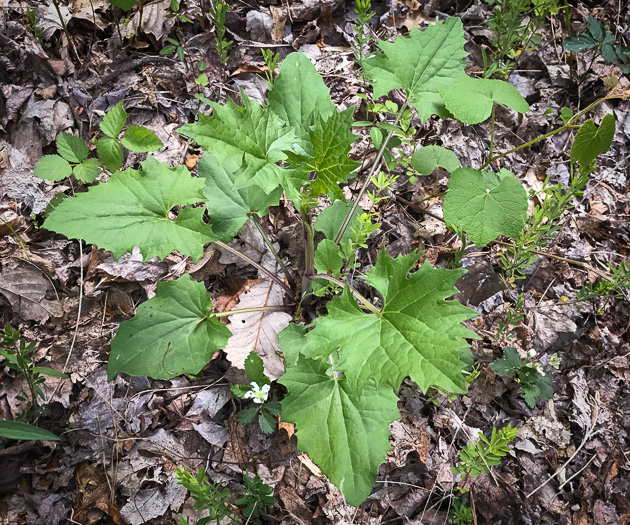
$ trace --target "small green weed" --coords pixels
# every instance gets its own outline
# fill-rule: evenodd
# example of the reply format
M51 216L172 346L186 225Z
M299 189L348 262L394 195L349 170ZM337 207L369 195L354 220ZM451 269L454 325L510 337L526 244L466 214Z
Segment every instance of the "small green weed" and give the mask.
M479 432L479 439L475 442L470 442L459 453L460 460L455 467L451 467L451 471L456 474L465 474L472 477L475 477L482 473L489 474L489 467L500 464L503 457L510 451L509 444L517 435L517 430L508 425L500 430L493 428L490 440L485 437L483 433Z

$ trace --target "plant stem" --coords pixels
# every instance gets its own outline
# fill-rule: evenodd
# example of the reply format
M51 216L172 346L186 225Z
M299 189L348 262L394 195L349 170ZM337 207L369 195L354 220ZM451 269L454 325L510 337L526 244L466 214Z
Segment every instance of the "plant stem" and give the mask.
M491 163L510 154L542 141L554 135L572 127L574 122L586 113L603 102L612 98L619 98L616 96L608 95L597 100L575 115L564 125L559 128L510 150L489 158L479 169L481 170L486 167Z
M495 105L493 102L492 106L491 115L491 129L490 142L489 153L488 157L491 158L493 153L494 145L495 120Z
M262 237L264 241L274 256L285 276L288 284L292 289L295 289L295 282L291 274L288 269L285 265L277 252L274 247L271 241L264 232L260 223L260 218L257 214L253 214L252 220Z
M220 247L242 259L264 273L279 286L293 299L295 299L295 295L292 289L288 286L272 272L255 261L246 255L233 248L221 241L218 240L213 242Z
M255 307L233 310L228 311L224 312L213 313L212 315L217 318L230 316L232 315L256 312L278 311L291 312L293 307L282 305L273 305L271 306L267 306Z
M67 28L66 24L62 16L59 5L59 0L53 0L53 3L58 15L62 29L64 32L68 41L68 43L76 59L80 62L80 59L75 44L74 40L72 36Z
M389 130L385 138L382 143L375 160L371 167L369 172L361 189L354 202L352 207L342 225L341 228L334 241L336 245L339 245L340 241L348 226L359 203L369 184L374 173L380 164L382 158L387 145L394 134L394 130ZM408 103L406 101L401 107L397 115L393 125L397 126L403 114L407 107Z
M302 280L302 295L303 297L311 291L312 283L308 276L314 273L314 253L315 249L314 242L315 231L311 222L311 214L302 209L301 208L300 213L302 220L304 229L305 241L305 267L304 276Z
M356 299L369 310L373 313L380 315L381 311L370 302L370 301L357 291L349 286L347 283L342 280L325 273L319 273L321 274L306 275L305 277L310 280L317 279L322 279L327 280L336 284L343 287L348 286L351 292Z

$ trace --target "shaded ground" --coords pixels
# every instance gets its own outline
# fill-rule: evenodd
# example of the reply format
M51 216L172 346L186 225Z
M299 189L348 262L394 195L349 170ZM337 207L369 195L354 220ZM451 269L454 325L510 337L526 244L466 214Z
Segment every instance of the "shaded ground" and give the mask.
M153 129L166 146L154 156L171 164L195 165L194 154L175 132L182 123L194 121L202 104L193 97L199 93L219 102L241 91L262 101L266 88L261 48L271 47L283 57L297 49L312 58L340 107L358 106L356 120L365 118L365 102L355 95L363 91L349 47L353 5L333 0L275 5L235 2L226 21L232 45L225 67L215 52L213 26L168 18L168 1L146 2L141 32L136 10L127 25L106 0L74 0L61 7L80 60L65 40L53 5L5 0L0 10L0 319L37 344L36 362L68 373L71 380L47 379L44 389L50 404L40 426L63 436L59 443L15 445L0 452L0 516L9 524L177 524L177 512L193 517L192 502L174 478L173 467L206 468L212 478L238 493L244 471L255 472L274 489L276 500L265 523L447 523L456 453L479 429L488 435L493 427L517 426L520 433L509 456L489 476L481 475L469 484L477 523L624 524L630 520L630 305L627 300L603 298L577 304L575 291L598 276L561 258L583 261L600 270L627 260L630 246L628 175L630 108L620 100L600 105L591 117L598 123L605 113L615 114L617 129L611 150L602 156L584 194L562 221L562 227L545 251L560 258L540 257L516 288L506 291L499 278L500 244L492 244L483 251L471 246L461 263L470 271L460 282L461 300L481 313L470 325L482 339L471 344L480 373L467 395L452 401L441 395L430 398L408 383L400 390L402 419L392 424L392 453L381 469L373 495L358 509L346 505L338 492L297 449L289 426L266 436L255 425L241 426L233 418L241 406L228 387L244 378L219 354L200 378L183 377L168 381L120 377L108 384L105 369L110 342L120 323L133 315L138 304L153 295L158 281L188 272L228 305L258 275L210 247L198 265L176 254L145 264L130 255L114 262L110 254L39 228L46 205L56 193L78 190L67 183L48 183L32 176L33 165L43 154L54 153L56 134L72 129L89 143L103 114L124 96L131 122ZM526 116L499 110L495 146L501 152L554 128L544 109L566 106L577 111L607 92L599 77L617 74L622 90L629 86L619 70L598 60L578 91L560 44L566 33L563 17L553 17L537 49L524 55L511 79L532 107ZM361 253L364 273L382 245L393 256L424 247L432 264L448 266L459 240L412 204L427 197L434 181L411 182L403 174L376 209L383 227L369 238L369 248ZM544 364L557 352L561 367L552 371L554 399L530 409L524 401L515 382L495 375L489 364L501 356L501 347L493 342L500 322L522 290L526 316L515 330L512 344L524 353L534 348ZM482 45L487 45L489 6L483 3L430 1L425 7L414 1L376 5L375 30L383 37L425 26L443 14L463 17L472 72L480 70ZM569 133L508 156L501 165L516 174L527 188L539 189L545 177L566 185ZM435 120L419 128L418 139L423 145L438 143L453 150L467 166L482 164L488 134L449 120ZM285 255L296 253L302 235L294 211L280 205L262 223ZM592 13L619 32L629 24L628 7L609 2L598 6L582 3L571 6L575 30L581 31ZM6 368L0 371L0 410L8 420L21 411L22 381ZM169 35L186 44L186 61L158 54ZM24 17L28 6L36 10L45 41L37 42ZM240 236L262 259L266 249L246 230ZM199 60L207 61L208 87L195 84ZM352 153L359 161L371 153L363 140ZM441 210L439 198L422 203L433 215ZM129 154L125 166L136 166L147 154ZM540 485L571 457L569 464L550 483ZM581 71L589 65L590 54L578 55ZM191 0L186 6L190 14L205 7ZM271 393L278 400L283 394L278 386Z

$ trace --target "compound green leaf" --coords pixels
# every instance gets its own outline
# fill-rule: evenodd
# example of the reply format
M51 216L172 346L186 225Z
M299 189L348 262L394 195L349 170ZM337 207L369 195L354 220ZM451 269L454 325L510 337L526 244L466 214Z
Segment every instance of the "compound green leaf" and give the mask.
M216 236L226 242L230 242L254 212L262 216L268 214L268 207L277 205L282 194L282 188L277 187L270 194L266 194L258 188L253 186L237 189L236 180L240 170L239 159L228 159L220 164L212 153L206 152L201 158L199 165L199 177L205 180L205 185L203 192L207 200L206 205L211 218L211 225Z
M443 208L444 218L447 225L454 225L463 229L468 235L472 242L478 246L484 246L501 235L516 237L525 225L528 203L527 194L523 186L513 174L503 168L497 173L469 168L458 168L451 175L448 185L449 190L444 200Z
M33 440L58 441L59 437L50 432L35 426L26 423L13 420L0 420L0 437L8 439L21 440Z
M305 152L298 154L287 152L290 167L303 173L303 178L307 180L311 173L316 172L316 178L311 184L311 196L317 196L325 194L338 199L345 199L339 184L346 182L349 174L361 164L348 158L352 143L358 138L349 131L353 120L354 107L341 112L334 112L327 120L317 119L309 135L310 139L305 146Z
M492 108L494 103L509 107L520 114L529 111L529 105L516 89L508 83L501 80L483 79L472 78L468 76L462 76L451 83L441 88L439 92L448 110L456 119L468 124L475 124L485 121L491 114Z
M123 166L124 160L124 155L121 144L118 139L107 137L102 137L96 141L97 152L100 158L110 171L115 172Z
M523 365L523 361L516 348L511 347L503 348L504 359L498 359L493 362L490 368L499 375L504 376L516 374L520 370Z
M68 161L74 163L80 163L87 157L89 150L82 139L70 133L60 133L57 138L56 144L59 155Z
M69 177L72 173L72 168L68 161L57 155L46 155L41 157L34 168L34 175L42 179L56 181Z
M118 136L122 130L127 120L127 114L124 108L124 101L121 100L108 112L105 115L100 125L100 129L108 136L112 138L118 138Z
M100 172L100 164L98 159L92 158L91 159L87 159L80 163L74 166L73 171L74 176L79 180L89 183L94 182L94 181Z
M460 164L458 159L454 152L440 146L431 145L423 147L415 151L412 157L412 162L415 169L420 175L430 175L435 169L439 167L451 172L459 168Z
M296 135L300 137L307 136L311 125L320 118L325 120L337 110L331 99L329 90L325 85L322 78L308 57L301 53L291 53L283 61L273 85L268 94L269 109L284 122L288 122L296 131Z
M300 201L299 188L309 180L301 173L296 173L276 165L277 161L287 159L284 150L290 150L294 142L295 135L292 129L276 115L256 102L250 100L242 93L243 106L238 106L230 98L224 106L212 103L214 111L211 117L200 115L196 123L183 125L178 132L195 140L205 149L212 152L220 164L234 158L242 159L241 169L236 181L236 187L259 186L266 195L275 190L279 185L283 187L289 197L296 202Z
M610 148L615 132L615 117L611 114L606 114L598 128L590 119L581 126L576 135L571 150L571 162L579 164L580 173L585 174L589 174L593 172L595 168L595 159Z
M121 373L139 376L146 376L158 379L168 379L183 374L196 374L209 362L216 351L225 347L231 334L230 330L209 312L213 305L204 284L192 280L189 276L185 275L174 281L161 282L157 284L156 296L140 305L134 318L122 323L111 344L111 351L108 366L108 380Z
M465 42L461 19L453 17L441 22L437 22L421 32L415 28L411 30L409 37L399 37L392 43L379 40L378 45L383 53L362 61L367 76L373 79L374 99L387 94L394 89L404 89L411 98L411 104L417 109L419 118L424 123L433 113L443 117L448 115L439 93L440 89L455 79L463 75L466 64L464 59L468 54L463 50Z
M113 252L115 259L132 250L135 246L139 247L145 260L156 256L162 258L176 250L197 260L202 256L204 244L215 240L211 227L203 222L203 208L182 208L175 220L168 215L174 206L196 203L205 200L201 190L204 183L203 179L192 178L185 167L172 168L149 157L143 164L143 171L128 170L114 173L108 182L102 183L75 197L64 200L51 212L43 225L48 229L63 234L70 238L79 238Z
M468 347L464 338L476 338L475 334L459 323L477 315L476 311L466 308L456 301L443 300L458 292L453 285L465 270L436 269L426 262L416 273L409 274L419 258L418 253L394 259L381 250L375 267L367 272L367 282L382 294L384 305L380 314L367 314L361 310L347 287L341 296L328 302L328 315L319 317L313 330L308 333L309 346L303 351L307 357L321 356L326 357L337 351L340 359L338 369L343 372L350 388L359 390L372 378L378 386L386 383L397 390L405 377L410 376L424 392L433 384L450 392L466 393L466 384L462 371L465 365L461 357Z
M125 132L125 134L122 140L122 145L128 149L137 152L149 152L157 150L164 146L161 140L150 130L143 126L130 125Z
M364 385L360 392L350 388L344 376L338 378L336 372L326 373L331 366L322 360L306 359L301 355L295 367L291 367L279 380L289 391L282 403L282 420L296 424L297 448L307 453L342 493L349 504L359 506L367 497L373 488L379 465L386 459L386 452L391 448L389 442L389 424L400 417L397 407L397 397L389 386L378 388L371 382Z

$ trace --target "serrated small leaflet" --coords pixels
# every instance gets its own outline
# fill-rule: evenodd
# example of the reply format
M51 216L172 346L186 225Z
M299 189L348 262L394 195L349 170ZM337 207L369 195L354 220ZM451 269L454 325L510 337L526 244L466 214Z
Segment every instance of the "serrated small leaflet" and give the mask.
M59 155L68 161L74 163L80 163L87 157L89 150L82 139L70 133L60 133L57 138L56 144Z
M72 173L72 167L68 161L57 155L46 155L41 157L34 168L34 175L45 180L57 181L69 177Z
M162 142L155 134L155 133L143 126L130 125L126 130L121 142L123 146L130 150L137 152L150 152L160 149L164 146Z
M197 374L211 359L214 353L225 346L231 334L229 329L210 313L213 304L204 284L192 280L189 276L185 275L176 280L158 283L155 296L139 306L135 318L122 323L111 344L111 352L108 365L108 379L112 380L116 375L123 373L140 376L147 376L157 379L168 379L183 374Z
M100 124L100 129L109 137L116 139L122 130L127 120L127 114L124 108L124 101L120 100L109 112L107 112Z
M73 175L79 180L89 183L94 182L94 181L100 172L100 164L98 160L99 159L91 158L85 160L79 164L75 165L73 169Z
M102 137L96 141L97 152L101 160L110 171L115 172L123 166L124 162L124 154L120 143L118 139L107 137Z
M192 178L185 167L172 168L149 157L143 164L143 171L128 170L114 173L108 182L99 184L85 192L63 201L52 211L44 223L44 227L72 238L79 238L113 252L115 259L132 250L135 246L139 246L145 261L155 256L162 258L176 250L197 260L203 255L203 246L217 238L212 234L211 227L203 222L203 208L182 208L174 221L168 214L175 207L205 200L201 192L204 179Z

